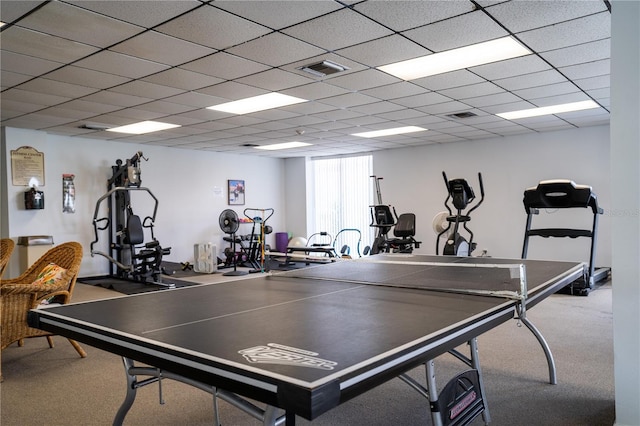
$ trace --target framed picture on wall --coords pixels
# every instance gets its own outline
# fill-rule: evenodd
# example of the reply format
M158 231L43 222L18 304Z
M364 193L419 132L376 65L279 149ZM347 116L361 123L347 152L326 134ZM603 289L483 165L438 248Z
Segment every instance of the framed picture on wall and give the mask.
M228 180L228 205L245 205L245 180Z

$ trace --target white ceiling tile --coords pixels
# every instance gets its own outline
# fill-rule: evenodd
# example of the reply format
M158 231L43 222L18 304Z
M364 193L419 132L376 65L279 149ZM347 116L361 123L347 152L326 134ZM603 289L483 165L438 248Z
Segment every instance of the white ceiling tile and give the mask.
M485 95L492 95L504 92L504 90L492 83L488 82L481 83L453 88L440 91L440 94L453 99L461 99L472 98Z
M321 48L334 51L338 49L392 34L392 32L381 25L376 23L349 9L343 9L317 18L282 30L286 34L304 40Z
M559 83L518 90L513 91L514 94L524 99L530 100L536 98L553 96L579 92L579 88L570 82L567 81Z
M45 106L51 106L71 100L71 98L62 96L28 91L21 88L13 88L2 92L2 99L27 102L33 104L41 104Z
M83 97L97 91L99 89L52 80L45 78L36 78L20 86L20 89L47 94L55 95L67 98Z
M611 33L611 16L609 12L604 12L582 18L573 20L534 30L518 33L517 37L521 40L529 47L539 52L543 52L609 38Z
M76 62L75 65L79 67L99 71L130 78L141 78L161 71L170 68L166 65L161 64L114 52L107 51L103 51L89 57Z
M286 94L310 100L317 100L339 95L349 93L349 90L320 82L317 83L304 85L282 91Z
M272 33L229 49L228 48L227 52L238 56L250 59L257 62L273 66L275 67L310 58L324 53L323 50L312 45L280 33Z
M441 0L419 1L404 1L372 1L359 3L354 5L354 9L390 28L396 31L403 31L439 21L473 11L474 7L473 3L469 1L445 1Z
M194 90L199 89L219 83L223 82L224 80L220 78L207 75L200 73L178 68L173 68L144 78L141 80L157 84L185 90Z
M495 80L495 84L505 89L510 91L541 86L550 84L566 82L566 79L561 74L554 70L549 70L547 71L537 72L520 76Z
M519 32L536 28L553 25L559 22L567 21L607 10L605 3L601 1L567 0L561 1L538 1L516 2L512 1L490 6L486 8L487 12L514 32Z
M432 114L443 114L459 112L468 110L471 107L465 103L454 101L439 104L424 106L417 109L425 113Z
M242 58L223 52L219 52L212 55L181 66L180 68L208 75L215 72L215 76L221 78L230 80L242 77L269 69L268 66Z
M13 25L2 32L2 49L7 51L19 53L41 59L62 63L72 62L79 59L94 53L100 49L89 45L61 38Z
M609 58L604 60L596 61L589 63L580 64L566 67L561 67L559 70L569 78L572 79L581 79L600 76L609 75L610 73L610 62Z
M183 92L183 90L175 88L152 83L140 80L136 80L108 89L113 92L114 92L127 94L152 99L161 99L167 97L176 95Z
M48 79L95 88L104 89L128 82L130 79L128 78L93 70L72 66L68 66L54 71L46 75L47 80Z
M380 38L369 42L365 42L360 44L336 51L337 54L355 61L372 66L379 66L427 55L431 52L411 41L399 35L391 35L391 36Z
M216 50L153 31L148 31L125 41L114 46L110 50L117 52L151 61L174 66L197 59L215 52Z
M339 108L348 108L354 106L369 104L373 103L378 100L369 96L363 95L359 93L348 93L340 95L323 99L317 102L329 105Z
M603 75L581 79L575 79L574 82L577 86L583 90L588 90L604 88L610 88L610 76L608 73L607 75Z
M19 1L4 1L0 2L0 14L2 21L6 23L10 23L24 15L42 3L42 0L23 0Z
M217 49L222 50L270 33L270 29L224 11L207 5L189 12L165 24L158 26L155 30L172 36ZM214 28L216 33L211 33Z
M344 88L344 89L356 91L395 83L400 81L399 79L390 75L374 69L369 69L363 71L347 74L333 78L328 82L329 84Z
M464 99L465 104L467 104L476 108L483 108L494 105L498 105L511 103L520 101L520 98L514 94L509 92L504 92L496 94L483 96L473 98L468 98Z
M143 1L115 0L107 1L85 1L76 5L78 6L87 9L147 28L152 27L166 21L191 9L203 5L200 1L194 0L164 0L154 2L152 8L149 2Z
M131 107L152 101L152 98L144 98L127 94L114 92L106 90L102 90L93 94L83 97L83 100L91 102L102 103L110 105L115 105L123 107Z
M233 81L228 81L226 82L214 85L198 90L199 93L201 93L217 97L222 99L235 100L261 95L268 92L264 89L259 88Z
M0 87L4 90L10 87L17 86L31 79L32 76L17 73L9 71L3 70L0 79Z
M70 4L56 1L49 2L33 13L21 20L19 25L28 28L47 34L56 36L68 40L76 41L103 48L119 42L143 31L144 28L127 23L77 7Z
M418 79L411 81L415 84L426 88L435 91L456 87L464 86L477 83L482 83L484 79L466 70L460 70Z
M425 93L391 100L392 102L406 107L413 108L422 106L442 103L451 101L451 99L439 93L433 92Z
M1 56L0 67L3 72L3 77L5 71L10 71L30 76L37 76L48 72L54 69L61 67L61 63L33 57L26 55L11 52L3 49L0 54ZM4 48L4 38L2 46Z
M279 69L271 69L266 71L241 78L236 80L237 82L256 87L269 91L278 91L297 86L301 86L309 83L311 79Z
M536 55L529 55L470 68L470 71L488 80L493 80L517 76L550 69L551 67Z
M541 56L556 68L601 60L607 60L610 56L610 39L605 39L583 44L541 53Z
M390 100L398 98L421 94L424 93L424 88L421 87L409 82L401 81L403 82L394 83L369 89L361 90L361 93L384 100Z
M280 1L276 0L262 1L225 1L216 0L212 6L221 8L238 15L243 16L250 20L261 24L273 29L281 29L313 18L333 11L342 7L339 3L327 1L315 1L309 2L303 7L296 7L297 5L289 0Z
M398 110L404 109L404 107L395 103L385 101L379 102L370 103L359 106L353 106L349 109L355 110L354 111L369 115L375 115ZM369 117L374 121L379 119L376 117Z
M440 52L506 36L509 34L481 11L477 11L412 30L407 31L402 34L433 52Z

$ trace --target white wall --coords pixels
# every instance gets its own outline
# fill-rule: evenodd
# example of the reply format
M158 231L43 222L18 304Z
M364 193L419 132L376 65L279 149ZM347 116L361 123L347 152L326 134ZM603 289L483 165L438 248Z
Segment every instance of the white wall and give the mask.
M485 248L492 257L517 258L521 256L526 218L522 200L525 189L547 179L571 179L577 183L591 185L605 214L599 216L599 229L596 262L597 266L611 266L609 126L598 126L588 128L496 138L486 140L432 145L414 148L374 152L374 170L376 175L384 177L381 187L384 202L395 206L398 213L413 212L417 215L417 235L423 244L417 253L435 254L436 235L432 228L432 220L438 212L445 210L444 203L447 194L442 171L447 173L448 178L466 178L480 200L480 191L477 174L482 173L485 191L485 201L471 215L469 226L478 245L475 256ZM588 261L589 257L590 240L586 238L571 239L567 238L546 239L538 237L530 237L528 258ZM591 209L567 209L543 212L533 218L533 227L559 227L591 229L593 218Z
M223 234L218 223L219 214L225 209L231 207L242 217L245 208L274 209L276 214L267 222L275 232L267 237L267 243L275 245L275 233L285 229L284 160L259 157L252 157L133 144L49 135L41 131L5 128L7 167L2 166L7 178L7 229L2 231L12 238L28 235L52 235L56 244L73 240L82 242L85 252L80 276L102 275L108 273L109 263L104 257L90 257L90 244L94 239L93 220L96 202L107 191L107 179L112 175L111 167L119 159L126 160L140 150L150 161L142 161L142 186L149 188L159 201L155 230L156 237L163 247L171 247L171 254L164 259L175 262L193 262L193 244L201 242L214 242L220 254L228 244L222 241ZM26 145L34 147L45 154L45 187L39 188L45 192L45 210L25 210L23 198L24 187L11 185L10 151ZM62 173L75 174L76 202L76 214L62 213ZM227 179L245 179L246 199L244 206L227 206ZM153 213L145 200L134 198L133 210L142 217ZM6 277L20 275L15 256ZM241 225L240 234L251 233L251 225ZM98 243L102 251L107 251L107 245ZM107 243L107 235L99 242Z
M640 425L640 368L638 362L640 355L640 159L640 2L614 1L612 5L611 72L611 100L612 110L611 119L612 207L616 213L612 225L614 286L613 293L616 415L616 426Z

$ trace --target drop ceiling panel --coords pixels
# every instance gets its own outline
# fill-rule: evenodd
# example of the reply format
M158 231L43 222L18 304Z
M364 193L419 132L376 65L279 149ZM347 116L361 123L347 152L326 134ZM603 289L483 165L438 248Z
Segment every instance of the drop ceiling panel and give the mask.
M606 1L425 1L209 1L79 1L35 2L3 0L0 5L3 20L10 22L2 28L2 44L0 52L2 125L38 129L57 134L137 144L147 144L279 158L307 155L320 156L477 139L607 123L610 100L610 12ZM501 37L511 33L534 51L531 55L405 82L378 70L376 66ZM517 122L500 119L494 114L575 99L594 99L603 107L575 115ZM242 116L210 110L205 107L272 91L302 98L310 101ZM119 125L151 118L183 125L178 129L138 136L120 135L78 128L84 124ZM367 141L349 135L365 129L395 127L401 125L418 125L432 129L424 134L398 136L382 141ZM313 144L308 148L266 152L240 146L242 140L267 145L296 137ZM346 66L346 71L317 77L302 71L301 67L326 60ZM478 116L465 120L449 118L446 114L472 111Z
M311 21L305 22L283 30L284 33L300 39L306 40L310 43L324 49L333 51L342 48L392 34L390 30L379 24L370 20L355 12L349 9L343 9L317 18Z
M604 2L596 1L570 0L564 0L556 3L551 7L543 1L507 2L487 7L486 10L489 14L507 26L512 32L519 32L552 25L561 22L568 21L596 13L607 11Z
M280 33L272 33L267 35L231 48L226 51L230 53L242 57L249 58L254 61L276 67L322 54L324 50L309 44Z
M459 15L473 11L474 7L470 1L444 1L440 0L420 1L408 1L405 0L389 2L381 1L365 2L354 5L354 9L368 16L395 31L404 31L413 28L419 27Z
M222 50L271 33L270 29L211 6L206 5L178 17L173 20L154 28L159 32L216 49Z
M99 49L90 45L73 41L24 28L14 25L2 31L2 49L8 51L22 54L37 58L58 62L62 64L74 61L99 51Z
M461 47L506 36L509 34L481 11L476 11L412 30L407 31L402 34L433 52L438 52Z
M533 30L516 34L527 46L537 51L542 52L553 50L609 38L611 33L610 22L610 13L606 12L602 12L594 15Z
M117 0L119 1L109 0L111 1L85 1L78 4L77 6L90 10L127 22L144 27L149 28L169 20L190 10L204 5L200 1L194 0L164 0L154 2L153 7L149 7L148 3L143 1Z
M274 0L266 1L215 1L214 6L228 11L276 30L291 26L325 14L336 10L340 8L339 4L328 1L315 1L309 2L303 7L297 7L300 5L287 0L282 1Z
M168 65L176 66L211 54L216 52L216 50L153 31L148 31L116 45L110 49L112 51Z

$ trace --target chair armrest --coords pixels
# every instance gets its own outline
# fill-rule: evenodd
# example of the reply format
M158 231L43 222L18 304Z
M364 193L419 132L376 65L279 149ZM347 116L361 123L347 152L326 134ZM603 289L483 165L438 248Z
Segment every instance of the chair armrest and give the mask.
M55 292L68 293L67 289L69 285L69 280L61 280L50 284L17 283L4 283L0 288L0 294L3 296L14 294L44 294L48 295Z

